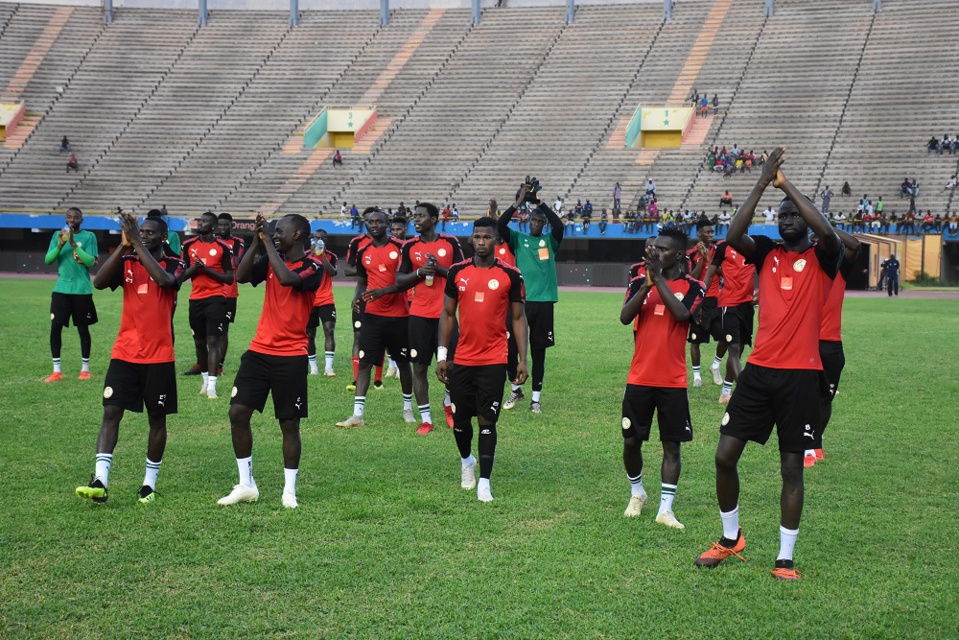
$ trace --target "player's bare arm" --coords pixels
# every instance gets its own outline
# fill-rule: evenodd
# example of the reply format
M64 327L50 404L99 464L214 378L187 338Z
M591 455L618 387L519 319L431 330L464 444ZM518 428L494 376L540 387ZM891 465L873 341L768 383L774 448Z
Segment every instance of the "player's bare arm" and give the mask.
M623 325L628 325L635 319L641 309L647 295L652 286L652 282L647 269L647 275L646 279L636 294L626 301L621 309L620 320Z
M727 243L746 257L751 256L755 250L755 243L747 234L748 229L755 214L756 207L762 195L768 186L774 182L784 161L785 147L777 147L770 155L768 161L763 165L760 177L755 185L731 221L727 233Z
M525 311L525 305L521 302L512 302L510 306L512 319L512 324L513 334L516 338L516 342L518 351L518 361L516 378L513 383L521 386L528 378L527 354L528 338L528 329Z

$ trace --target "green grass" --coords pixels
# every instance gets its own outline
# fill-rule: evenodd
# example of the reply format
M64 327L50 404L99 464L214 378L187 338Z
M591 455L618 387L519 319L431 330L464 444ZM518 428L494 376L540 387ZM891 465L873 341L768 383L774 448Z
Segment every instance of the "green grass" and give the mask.
M618 325L619 294L564 293L557 314L559 346L549 351L543 415L532 417L524 407L503 415L493 485L496 501L486 506L459 488L459 464L452 434L444 427L423 438L401 422L398 380L369 394L367 427L349 431L332 427L351 411L351 394L346 391L351 340L345 288L337 288L340 317L336 380L311 377L310 418L304 421L298 511L283 510L280 432L271 412L254 418L254 460L261 502L227 509L214 504L237 481L227 418L228 394L238 357L252 337L263 291L244 287L219 401L196 397L197 378L180 378L180 413L169 420L169 443L157 486L163 497L150 509L135 504L147 445L145 416L126 414L111 473L110 503L98 508L72 495L92 473L103 377L119 318L121 294L96 293L101 322L94 327L93 382L78 382L78 342L72 329L64 333L65 382L50 386L39 381L49 372L49 280L2 280L5 378L0 383L0 544L0 638L392 638L717 638L932 638L957 637L957 499L959 385L955 371L959 303L950 300L850 299L845 307L846 368L826 442L827 460L807 473L806 506L795 558L806 579L797 584L779 584L768 575L778 550L778 457L775 444L748 447L741 464L741 519L748 542L745 564L732 560L712 571L695 569L693 559L721 533L714 492L713 457L722 413L713 384L689 391L696 439L683 449L684 466L674 510L687 527L685 534L654 524L660 454L655 440L647 448L646 485L654 502L638 520L621 516L630 495L621 463L620 402L631 352L629 328ZM179 370L191 363L185 292L177 317ZM440 417L439 388L433 382L434 414Z

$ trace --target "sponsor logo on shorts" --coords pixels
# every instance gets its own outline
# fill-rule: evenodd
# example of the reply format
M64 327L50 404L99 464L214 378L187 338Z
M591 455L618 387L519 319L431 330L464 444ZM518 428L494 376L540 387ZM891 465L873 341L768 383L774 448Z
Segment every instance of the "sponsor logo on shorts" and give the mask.
M114 392L113 388L109 386L108 386L104 388L103 395L104 398L111 398Z
M723 417L722 419L722 423L720 423L724 426L728 425L728 424L730 420L730 416L728 412L726 412Z
M166 396L167 398L166 394L160 394L158 397L157 401L157 405L162 407L165 406Z
M815 440L815 434L814 430L811 430L811 425L807 423L804 427L804 431L803 436L808 437L813 440Z
M623 417L622 420L622 428L625 430L630 428L631 426L631 422L629 418L627 417Z
M303 402L302 401L301 397L298 396L295 403L294 404L297 410L301 410Z
M238 391L237 387L235 385L232 389L231 394L231 398L235 397L237 395Z

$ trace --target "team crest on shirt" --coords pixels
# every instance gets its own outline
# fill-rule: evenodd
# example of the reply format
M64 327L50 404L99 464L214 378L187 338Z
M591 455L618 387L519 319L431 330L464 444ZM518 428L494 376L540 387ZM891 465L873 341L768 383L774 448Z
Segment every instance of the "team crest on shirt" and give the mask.
M398 253L395 251L391 251L389 254L389 258L392 260L394 260L398 257Z
M622 428L625 430L630 428L631 426L631 422L629 418L627 417L623 417L622 420Z
M214 248L209 250L209 254L211 257L217 255L217 250Z
M488 283L488 285L489 289L494 291L498 289L500 285L500 283L495 279L491 279Z
M437 255L440 257L445 257L447 254L447 250L442 248L438 250Z
M674 297L678 300L682 301L684 298L684 294L681 292L675 292L674 295Z
M806 266L807 260L801 258L794 262L793 267L796 272L802 272Z
M498 252L499 252L500 255L504 255L506 254L506 250L505 247L501 247Z
M546 245L545 240L541 239L538 244L540 248L541 247L545 247Z

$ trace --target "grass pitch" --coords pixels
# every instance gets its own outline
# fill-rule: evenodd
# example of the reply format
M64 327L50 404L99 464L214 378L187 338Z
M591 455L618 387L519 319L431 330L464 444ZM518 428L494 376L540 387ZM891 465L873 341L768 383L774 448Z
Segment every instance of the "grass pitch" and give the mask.
M369 393L367 427L348 431L332 427L352 410L348 289L338 286L337 379L310 378L310 418L304 421L298 510L282 509L281 437L271 409L254 419L254 460L261 501L228 509L214 504L237 480L226 415L235 367L255 328L263 291L243 286L219 401L200 398L198 378L179 378L180 412L169 419L169 441L158 483L161 500L145 509L133 497L142 480L146 441L146 416L126 414L111 472L109 504L97 507L72 495L93 471L103 377L119 321L121 293L96 292L101 322L93 328L93 382L78 382L79 346L74 329L64 332L64 382L47 386L50 280L1 280L4 378L0 382L0 542L0 637L7 638L620 638L653 637L706 638L942 638L959 636L956 518L959 452L959 383L955 374L959 303L949 300L851 299L846 302L844 333L847 363L826 441L826 460L806 473L806 505L795 558L806 579L797 584L780 584L769 576L778 548L778 456L775 444L748 447L741 463L741 520L748 543L745 564L734 559L711 571L695 569L693 559L722 534L714 494L713 457L722 410L707 372L704 388L690 390L695 440L683 448L683 471L675 504L684 534L655 524L661 454L656 440L646 445L645 483L652 502L640 519L621 516L630 495L621 462L620 403L631 352L630 329L618 324L619 294L563 293L557 312L558 346L548 353L542 416L530 416L527 404L503 415L492 485L496 502L484 505L459 487L459 462L452 435L444 426L424 438L402 423L398 380ZM179 371L193 362L185 290L176 316ZM442 424L439 383L431 381L434 417ZM713 348L702 350L708 366Z

